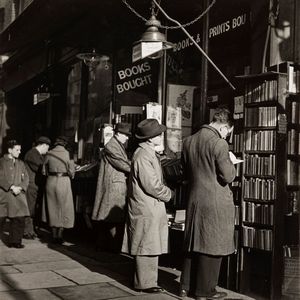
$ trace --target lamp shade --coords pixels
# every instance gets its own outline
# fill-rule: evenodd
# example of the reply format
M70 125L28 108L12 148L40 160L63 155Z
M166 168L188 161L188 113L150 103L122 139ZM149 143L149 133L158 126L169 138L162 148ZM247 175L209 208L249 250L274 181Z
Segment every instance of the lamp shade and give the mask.
M147 57L154 59L159 58L163 55L163 50L167 50L173 48L174 44L166 40L165 34L161 33L158 28L161 24L159 20L158 21L153 14L146 23L147 29L142 35L140 40L134 43L134 50L137 51L133 55L133 61ZM138 53L137 49L141 48L140 53ZM143 54L143 48L146 55Z

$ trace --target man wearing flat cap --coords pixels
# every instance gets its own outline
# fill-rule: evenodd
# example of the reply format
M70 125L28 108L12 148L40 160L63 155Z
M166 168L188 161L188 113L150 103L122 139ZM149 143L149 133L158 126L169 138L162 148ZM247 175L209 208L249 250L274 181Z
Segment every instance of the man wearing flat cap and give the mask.
M24 161L26 166L29 177L29 185L27 191L27 197L28 207L30 212L30 216L26 217L25 220L24 238L30 239L34 239L36 237L35 228L34 228L37 224L36 205L41 202L43 192L44 188L45 180L41 172L41 169L44 161L45 155L48 152L51 141L48 137L42 136L37 139L35 146L28 151L25 155Z
M127 123L117 123L115 129L115 133L114 135L105 146L101 158L96 193L92 216L92 219L96 221L101 221L98 225L100 231L98 236L97 247L115 252L120 252L123 237L125 218L125 209L127 189L127 175L129 174L131 162L128 158L125 148L125 144L131 135L131 124ZM103 240L103 244L101 246L101 239Z
M148 293L159 293L165 291L157 284L158 276L158 256L168 251L168 223L165 206L165 202L168 202L173 196L171 189L164 184L160 160L155 150L161 143L162 139L162 134L167 128L163 125L159 124L156 119L145 119L138 124L138 132L135 137L141 141L133 156L131 170L129 178L128 197L128 211L123 242L122 251L134 256L136 264L134 278L134 289Z

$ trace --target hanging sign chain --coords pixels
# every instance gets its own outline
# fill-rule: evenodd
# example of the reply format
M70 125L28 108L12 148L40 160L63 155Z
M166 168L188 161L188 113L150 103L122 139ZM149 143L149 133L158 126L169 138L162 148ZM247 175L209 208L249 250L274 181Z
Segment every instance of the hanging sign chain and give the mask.
M183 26L167 26L159 25L158 27L165 29L176 29L189 26L193 24L199 20L206 14L207 14L212 7L216 2L216 0L213 0L209 6L197 17L191 21L181 25ZM148 20L136 11L133 7L128 4L126 0L122 0L122 1L127 7L130 10L138 17L144 21L147 22ZM154 10L153 5L153 1L152 4L151 11L153 11ZM157 13L156 14L157 16Z

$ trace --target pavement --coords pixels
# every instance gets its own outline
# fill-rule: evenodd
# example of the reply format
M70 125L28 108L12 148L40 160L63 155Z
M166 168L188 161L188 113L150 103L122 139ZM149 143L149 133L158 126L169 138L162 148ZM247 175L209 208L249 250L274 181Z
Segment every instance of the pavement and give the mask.
M150 300L162 300L181 299L177 294L179 286L180 271L174 268L166 266L159 266L159 284L166 289L166 293L160 294L148 294L137 292L132 289L133 259L129 256L100 251L96 251L92 243L74 241L70 239L62 245L51 244L49 232L44 230L42 236L35 240L22 240L25 245L25 249L15 249L6 247L6 235L0 243L0 300L98 300L102 299L129 300L133 299ZM225 299L234 299L251 300L252 298L218 287L218 291L224 291L229 294ZM185 297L186 300L194 298Z

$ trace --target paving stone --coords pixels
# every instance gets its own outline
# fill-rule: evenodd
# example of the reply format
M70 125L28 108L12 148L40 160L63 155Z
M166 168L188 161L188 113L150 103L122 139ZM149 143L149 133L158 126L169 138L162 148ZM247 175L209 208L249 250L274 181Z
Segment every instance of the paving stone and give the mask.
M1 274L10 274L15 273L19 273L21 272L14 267L12 266L0 266L0 277L1 279Z
M180 299L182 298L172 296L166 293L155 294L151 294L139 293L141 294L137 296L133 296L118 298L114 298L114 300L138 300L136 299L143 300L169 300ZM187 298L186 298L184 299L189 299Z
M71 287L51 288L50 291L58 296L62 299L67 300L92 300L111 299L123 297L130 296L130 294L114 286L110 285L106 283L100 283L98 284L86 285Z
M121 281L115 281L109 282L109 284L117 287L133 295L140 295L141 293L136 291L132 289L132 280L123 280Z
M44 271L42 272L28 273L12 274L8 274L3 280L13 287L13 288L17 290L38 289L61 286L70 286L76 284L51 271Z
M66 255L60 253L54 250L46 248L40 249L39 248L33 249L26 249L28 248L20 249L16 249L9 248L5 249L1 249L0 264L0 265L15 264L21 264L41 262L51 261L55 261L70 260L70 258Z
M14 265L15 268L23 273L30 273L42 271L69 269L82 268L83 266L79 263L75 261L70 260L66 260L64 261L44 262L38 263L34 263L18 265ZM0 273L1 271L1 266L0 268Z
M68 279L69 279L78 284L88 284L106 282L112 281L116 280L118 275L116 274L115 278L111 277L107 275L107 272L103 271L103 273L93 272L88 269L84 268L77 268L79 269L65 270L60 270L54 271L57 273ZM119 275L119 279L122 278Z
M59 300L60 298L56 296L47 290L45 289L41 289L39 290L34 290L20 291L16 291L0 292L0 299L5 300L39 300L43 299L48 300Z
M13 288L8 284L2 280L2 279L1 277L0 284L0 292L5 291L13 290ZM0 299L4 299L2 298L0 297Z

